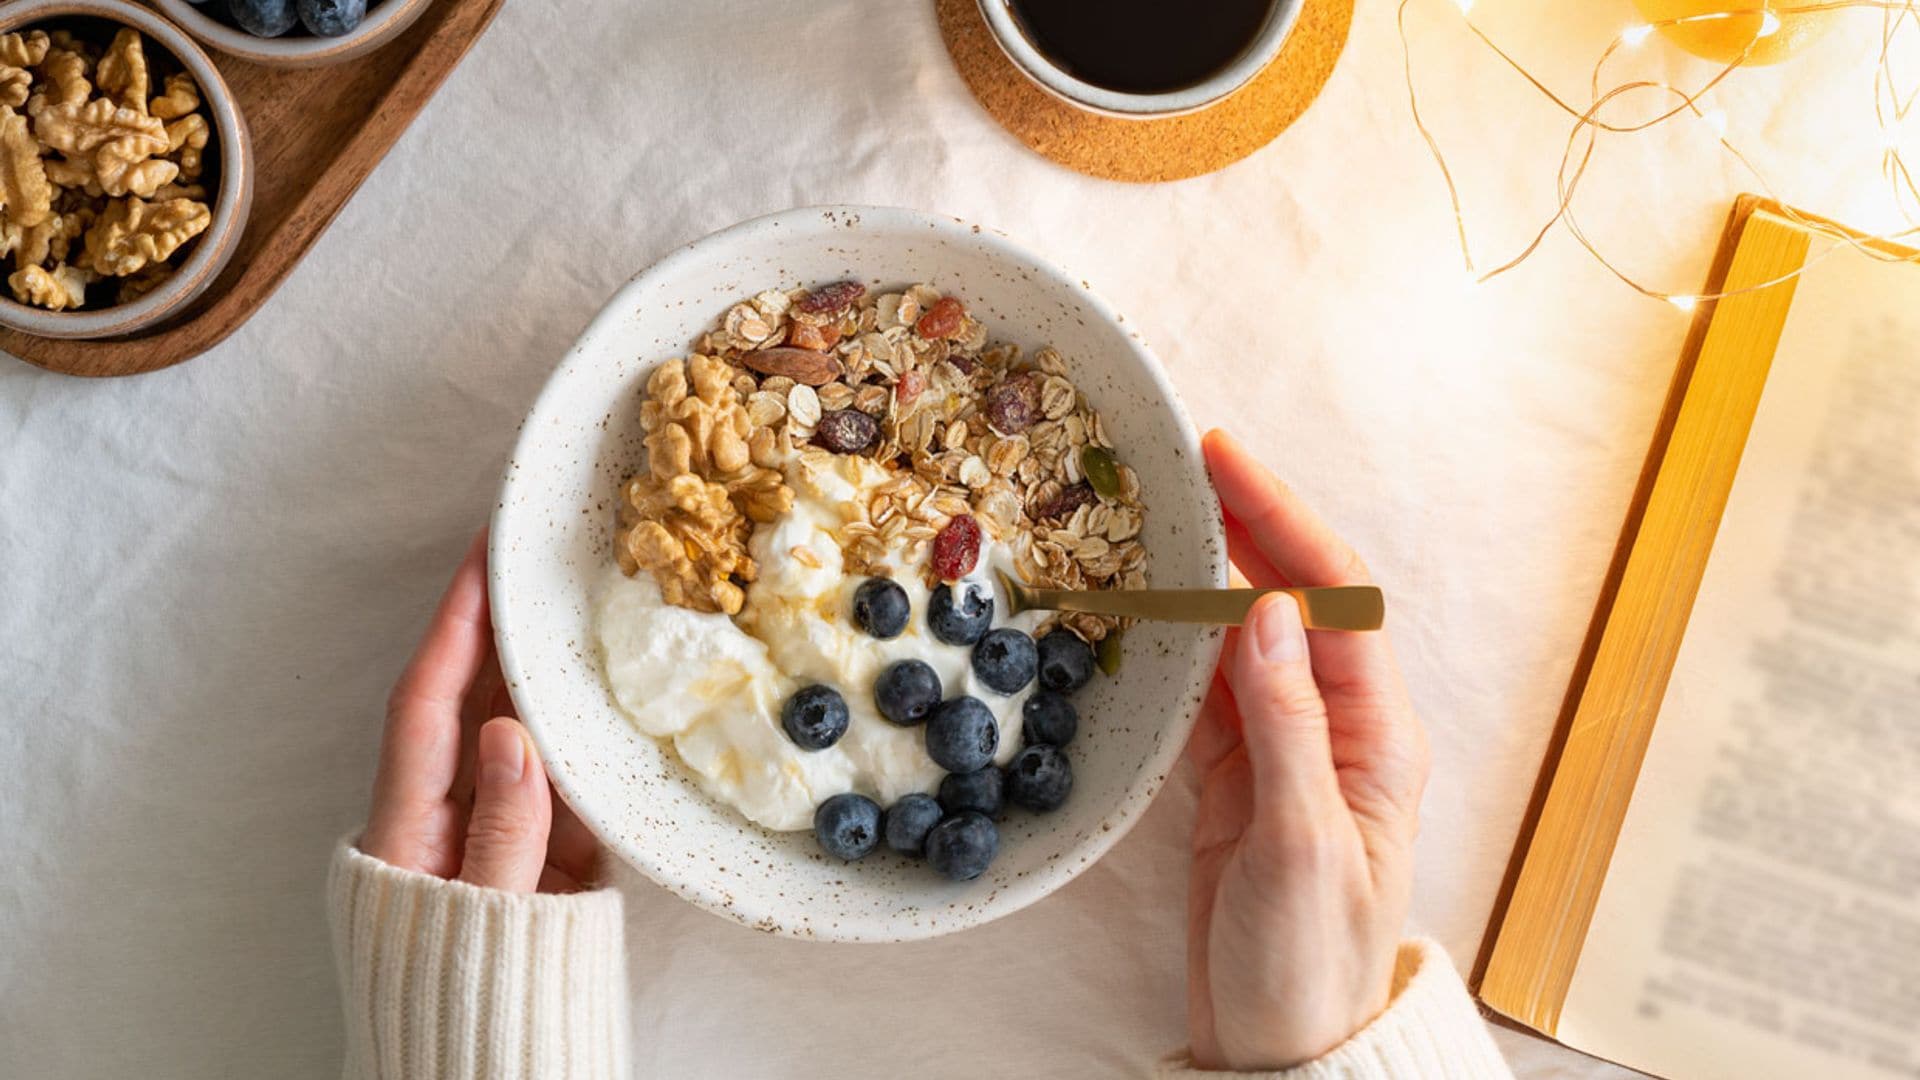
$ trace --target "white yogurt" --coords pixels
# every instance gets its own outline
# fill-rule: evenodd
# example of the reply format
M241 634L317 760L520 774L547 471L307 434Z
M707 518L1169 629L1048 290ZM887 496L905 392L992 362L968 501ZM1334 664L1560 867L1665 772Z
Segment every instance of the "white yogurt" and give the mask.
M1004 765L1021 747L1021 706L1032 689L1004 696L982 685L971 669L969 648L942 644L925 629L928 592L916 568L892 567L912 606L908 629L892 641L875 640L851 620L852 595L864 578L845 576L840 548L828 530L841 522L838 505L860 499L889 478L887 469L863 458L842 458L845 471L816 474L796 464L787 470L795 494L794 509L779 522L757 529L749 546L760 571L737 618L668 606L647 574L629 578L611 566L597 609L597 629L612 695L641 731L671 742L706 791L764 827L785 831L811 828L815 806L833 795L856 790L885 806L911 792L933 793L945 773L924 751L924 726L897 727L878 714L871 690L882 670L899 659L922 659L938 672L946 698L971 694L989 706L1001 728L997 760ZM819 682L839 690L850 709L850 727L836 745L817 752L800 749L780 725L780 707L795 689ZM1033 611L1008 620L991 572L1012 566L1002 546L987 541L969 582L996 594L996 623L1032 632L1044 616ZM810 551L815 567L793 552Z

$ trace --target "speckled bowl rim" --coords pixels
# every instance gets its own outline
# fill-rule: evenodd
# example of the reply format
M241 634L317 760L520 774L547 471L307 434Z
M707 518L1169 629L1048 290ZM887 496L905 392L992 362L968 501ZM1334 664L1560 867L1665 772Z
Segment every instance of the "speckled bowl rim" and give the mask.
M524 421L507 464L489 535L489 595L499 661L510 692L528 682L515 644L501 628L516 623L510 589L503 584L511 530L502 526L520 503L518 486L541 483L534 470L519 467L543 416L574 366L599 362L589 344L628 317L638 295L733 244L740 236L776 229L792 230L787 235L842 236L849 229L873 229L920 235L930 231L947 240L984 246L989 254L1032 267L1076 298L1091 317L1119 327L1139 374L1149 382L1173 420L1186 469L1196 485L1209 486L1198 433L1160 362L1139 334L1089 284L995 230L959 219L905 208L831 205L791 209L750 219L708 235L669 254L628 281L596 315L547 380ZM581 821L619 857L659 885L706 910L749 927L799 939L848 943L896 943L929 939L983 925L1022 910L1062 887L1099 860L1134 827L1180 762L1217 662L1224 632L1215 627L1199 635L1179 698L1193 706L1162 725L1167 734L1137 769L1134 781L1096 827L1039 871L1011 882L980 904L955 907L943 920L887 922L883 931L856 924L795 934L790 913L728 895L677 866L656 862L603 820L593 800L579 798L568 770L550 765L560 758L537 715L521 710L553 785ZM1208 559L1207 577L1224 588L1228 578L1224 525L1217 514L1197 523ZM758 828L742 820L741 830Z
M370 0L370 9L364 22L349 34L338 37L292 34L275 38L261 38L213 19L187 0L153 0L163 11L193 36L220 52L265 65L289 68L325 66L362 56L388 43L409 28L426 9L432 0Z
M233 255L249 215L253 194L252 154L249 130L228 85L206 53L181 29L150 10L124 0L13 0L0 6L0 32L16 30L44 20L70 16L99 18L130 26L166 49L196 80L219 138L221 183L212 208L212 220L193 251L163 285L132 303L84 312L51 312L15 302L10 294L0 295L0 323L30 335L58 339L98 339L127 335L156 325L174 316L199 297L218 276Z

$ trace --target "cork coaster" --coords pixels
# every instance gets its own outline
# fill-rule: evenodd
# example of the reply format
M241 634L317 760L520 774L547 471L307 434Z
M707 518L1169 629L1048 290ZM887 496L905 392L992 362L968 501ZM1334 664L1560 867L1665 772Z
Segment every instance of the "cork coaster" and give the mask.
M1292 31L1275 60L1238 92L1191 115L1159 119L1119 119L1086 112L1049 95L1017 69L995 42L975 0L935 0L941 34L967 86L989 114L1029 147L1059 164L1096 177L1135 182L1158 182L1182 179L1215 171L1246 157L1275 138L1307 109L1331 74L1346 42L1355 0L1306 0Z

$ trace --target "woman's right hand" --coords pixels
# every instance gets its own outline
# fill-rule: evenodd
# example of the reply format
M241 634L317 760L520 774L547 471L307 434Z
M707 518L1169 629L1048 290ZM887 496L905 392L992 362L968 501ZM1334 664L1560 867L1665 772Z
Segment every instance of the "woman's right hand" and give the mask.
M1428 770L1428 747L1384 633L1306 632L1293 599L1276 595L1259 602L1242 628L1230 635L1189 754L1203 776L1194 833L1188 934L1190 1043L1194 1064L1202 1068L1250 1070L1287 1068L1330 1052L1386 1008L1408 902L1418 805ZM1222 503L1232 561L1254 586L1363 584L1370 580L1362 561L1293 494L1231 438L1215 430L1205 440L1206 458Z

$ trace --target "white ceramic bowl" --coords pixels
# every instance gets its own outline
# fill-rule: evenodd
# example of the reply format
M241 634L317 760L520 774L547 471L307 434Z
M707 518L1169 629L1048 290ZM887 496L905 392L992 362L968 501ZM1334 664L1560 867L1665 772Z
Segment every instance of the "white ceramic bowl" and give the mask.
M1080 691L1081 731L1071 748L1076 784L1067 806L1048 816L1013 813L1003 825L1001 853L985 876L968 884L947 883L924 866L883 851L853 865L824 857L810 833L769 833L704 795L666 745L637 731L616 709L603 680L589 611L592 587L609 566L616 489L641 464L639 406L646 375L656 363L679 355L733 303L763 289L854 278L876 287L929 282L960 295L996 338L1034 348L1051 342L1069 360L1076 381L1102 415L1122 459L1139 472L1148 509L1145 531L1152 583L1170 588L1225 585L1225 544L1195 434L1160 366L1138 335L1080 281L991 230L910 210L843 207L792 210L737 225L673 252L618 292L552 374L521 429L492 522L489 589L500 659L513 696L562 795L611 850L659 883L703 907L762 930L799 937L851 941L897 941L930 937L991 921L1038 900L1079 874L1125 834L1176 765L1217 657L1221 634L1210 628L1140 624L1125 639L1122 669Z
M217 20L189 0L154 0L158 7L200 41L224 53L266 65L291 68L324 66L361 56L388 43L408 29L426 9L431 0L370 0L365 20L350 33L337 37L310 36L299 27L278 38L262 38Z
M1303 0L1275 0L1261 29L1238 57L1202 82L1174 91L1146 94L1113 90L1082 80L1052 61L1031 41L1012 9L1012 0L976 0L994 40L1015 66L1038 86L1066 102L1092 112L1119 118L1152 119L1188 114L1223 99L1245 86L1277 56L1299 15ZM1192 5L1194 19L1205 18L1205 5Z

